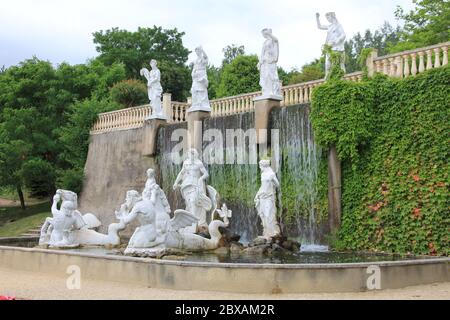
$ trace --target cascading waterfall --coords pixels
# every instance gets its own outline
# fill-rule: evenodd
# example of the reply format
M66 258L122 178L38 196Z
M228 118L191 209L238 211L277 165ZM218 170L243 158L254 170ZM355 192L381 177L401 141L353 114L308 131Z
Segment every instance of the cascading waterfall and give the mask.
M321 151L315 142L311 123L309 117L309 105L302 105L272 110L271 116L271 129L279 129L279 162L277 166L278 170L277 174L282 186L281 207L285 231L290 235L299 238L303 244L317 244L323 241L323 231L325 224L317 219L318 188L317 183L321 155ZM272 142L272 153L275 149Z
M291 237L298 238L304 244L315 244L322 243L327 224L326 221L318 221L317 207L318 195L317 183L321 152L320 148L315 144L311 124L309 120L309 105L301 105L272 110L270 121L270 129L279 129L279 145L275 147L276 140L272 141L271 152L274 159L274 153L279 149L279 157L276 165L281 185L280 213L282 217L282 227L284 232ZM222 200L233 212L230 228L235 233L241 235L241 241L245 243L252 240L262 233L262 227L254 205L254 198L260 186L260 174L257 161L250 162L247 157L251 149L250 140L246 138L244 145L240 145L235 142L235 155L243 152L246 156L244 163L226 162L226 155L231 151L227 147L227 130L241 129L245 132L254 127L254 113L244 113L225 117L208 118L203 121L204 132L213 129L221 133L223 144L221 148L211 148L211 141L203 141L203 160L210 175L208 183L218 190ZM159 179L161 185L167 195L172 210L185 207L179 191L173 191L172 186L178 173L183 165L173 163L173 148L181 141L171 141L172 133L178 129L187 129L187 123L164 126L159 130L157 142L158 154L157 158Z
M258 236L262 230L256 210L254 207L254 199L259 187L259 171L257 163L257 156L255 151L253 164L249 158L252 148L257 146L251 145L249 139L242 140L243 144L239 144L236 138L234 151L235 155L233 162L227 161L226 153L230 154L231 148L227 148L227 130L242 129L244 133L253 128L254 124L254 113L244 113L220 118L209 118L204 121L204 131L214 129L220 131L223 138L223 147L220 151L208 147L209 142L204 142L203 151L203 155L210 174L209 184L216 188L222 199L233 212L233 216L231 220L230 229L235 233L241 235L241 242L245 243L249 242ZM212 153L217 151L222 153L225 164L212 163L211 159L215 156ZM238 156L243 156L241 163L237 162Z

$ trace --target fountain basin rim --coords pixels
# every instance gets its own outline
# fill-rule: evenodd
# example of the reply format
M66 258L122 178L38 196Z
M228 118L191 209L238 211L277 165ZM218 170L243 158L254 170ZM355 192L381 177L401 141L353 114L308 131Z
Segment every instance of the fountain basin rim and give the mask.
M89 253L75 252L70 252L62 250L18 247L6 246L0 246L0 250L13 251L18 251L32 253L41 253L82 257L107 260L136 262L157 264L160 265L194 267L225 268L256 269L328 269L351 268L366 268L370 266L388 267L391 266L406 266L423 265L441 263L450 263L450 257L422 258L408 260L392 261L358 262L354 263L320 263L298 264L248 263L227 263L205 262L167 260L151 258L145 258L125 256L101 255Z

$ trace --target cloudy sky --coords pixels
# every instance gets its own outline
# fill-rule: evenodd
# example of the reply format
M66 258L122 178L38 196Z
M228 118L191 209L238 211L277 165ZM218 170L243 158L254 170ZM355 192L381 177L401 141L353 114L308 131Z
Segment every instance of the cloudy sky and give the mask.
M117 27L135 31L138 26L149 27L155 25L167 28L175 28L186 33L183 44L191 50L201 44L209 55L212 63L219 66L223 57L222 50L228 44L244 45L247 53L259 53L262 42L260 30L270 26L281 42L280 65L285 68L299 67L319 56L326 34L316 28L315 13L320 12L335 11L349 37L359 31L363 32L367 28L374 30L387 21L397 25L394 13L397 4L407 9L412 8L412 0L269 0L69 0L0 0L0 65L10 66L33 56L56 63L65 61L72 64L83 63L97 54L92 39L92 32Z

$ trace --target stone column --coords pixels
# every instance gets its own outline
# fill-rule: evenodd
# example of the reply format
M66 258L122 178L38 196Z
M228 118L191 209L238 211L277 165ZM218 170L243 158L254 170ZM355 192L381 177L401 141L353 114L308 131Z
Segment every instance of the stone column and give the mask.
M329 148L328 155L328 205L329 221L330 229L332 233L336 232L340 228L341 222L341 213L342 209L341 204L341 162L338 157L336 148L334 145Z
M163 105L163 110L164 114L168 120L169 124L171 122L173 122L173 118L172 101L172 94L170 93L164 93L163 95L163 99L162 103Z
M201 111L188 111L187 115L188 129L188 142L189 148L194 148L202 155L203 133L203 119L210 117L211 112Z
M147 119L144 124L143 143L143 148L142 155L150 157L156 155L156 141L158 130L161 126L167 125L167 120L159 119Z
M373 77L374 73L376 72L374 60L378 57L378 51L374 49L373 49L371 53L369 55L366 60L367 73L369 77Z
M269 97L262 96L254 98L255 108L255 126L257 138L257 144L265 144L268 142L269 126L269 119L270 113L273 108L279 108L281 105L282 98L277 96L271 96Z

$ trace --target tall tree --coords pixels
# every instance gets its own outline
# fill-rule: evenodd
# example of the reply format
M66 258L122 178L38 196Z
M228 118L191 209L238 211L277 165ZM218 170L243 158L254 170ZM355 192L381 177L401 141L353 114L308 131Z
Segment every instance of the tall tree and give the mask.
M259 81L259 72L257 68L258 58L256 55L240 55L234 59L231 63L224 66L223 69L219 86L217 92L217 98L236 95L260 90Z
M346 71L349 73L361 70L362 66L360 65L359 58L363 49L368 48L372 48L377 50L379 56L388 54L389 48L396 45L400 40L400 36L401 28L398 26L394 28L386 21L383 26L374 32L367 29L363 35L359 32L350 39L345 42L345 47Z
M224 58L222 64L223 66L231 63L234 59L238 57L238 56L245 55L245 47L243 46L238 46L234 44L230 45L229 45L222 50L224 54Z
M159 67L162 73L162 77L161 81L165 91L172 93L174 100L184 101L189 90L189 70L185 63L187 62L190 51L184 47L182 39L185 34L184 32L180 32L176 29L164 29L155 26L152 28L140 28L135 32L114 28L109 30L96 32L93 35L97 50L100 54L98 59L106 65L111 65L114 63L120 62L125 65L127 78L141 79L139 72L141 68L148 65L151 59L156 59L159 63Z
M412 10L407 12L399 6L396 11L395 14L398 19L404 22L404 29L401 35L402 42L392 47L389 51L396 52L431 45L443 42L449 41L450 37L450 2L447 0L412 0L416 7Z

